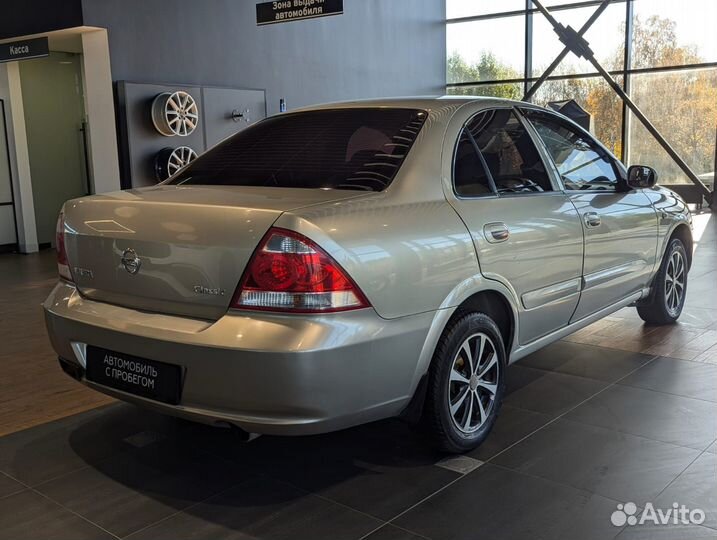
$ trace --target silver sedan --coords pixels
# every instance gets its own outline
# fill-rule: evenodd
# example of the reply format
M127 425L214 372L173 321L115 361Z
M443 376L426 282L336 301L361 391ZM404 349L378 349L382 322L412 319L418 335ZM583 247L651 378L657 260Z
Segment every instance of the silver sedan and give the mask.
M441 98L368 101L325 105L271 117L220 143L160 185L67 201L57 224L59 282L44 304L48 333L64 370L84 384L118 398L192 420L239 428L242 433L303 434L326 432L397 415L422 424L441 449L458 453L480 445L494 425L505 390L505 366L625 306L636 306L641 318L653 324L675 323L684 305L692 251L691 218L685 203L673 192L655 185L657 173L645 165L626 168L591 135L563 116L529 104L488 98Z

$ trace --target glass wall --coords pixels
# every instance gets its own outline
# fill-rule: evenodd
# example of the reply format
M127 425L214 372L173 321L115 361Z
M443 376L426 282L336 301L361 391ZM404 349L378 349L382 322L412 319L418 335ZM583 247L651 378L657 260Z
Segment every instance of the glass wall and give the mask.
M614 0L584 35L597 59L632 98L673 147L704 181L711 183L714 176L717 133L717 34L714 30L717 13L717 0ZM545 16L534 7L532 0L447 0L447 94L493 96L520 99L564 48ZM614 92L588 61L569 53L531 99L534 103L546 105L550 102L574 99L592 115L592 132L608 147L628 164L642 163L655 166L663 184L688 183L688 179ZM601 3L597 0L542 0L559 23L579 30Z

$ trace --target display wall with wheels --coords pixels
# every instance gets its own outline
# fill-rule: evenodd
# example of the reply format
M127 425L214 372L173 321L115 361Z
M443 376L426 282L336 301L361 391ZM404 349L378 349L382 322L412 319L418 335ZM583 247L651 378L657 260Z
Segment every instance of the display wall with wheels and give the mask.
M126 189L153 185L166 179L219 141L266 117L265 90L151 84L120 81L116 87L121 164L122 187Z

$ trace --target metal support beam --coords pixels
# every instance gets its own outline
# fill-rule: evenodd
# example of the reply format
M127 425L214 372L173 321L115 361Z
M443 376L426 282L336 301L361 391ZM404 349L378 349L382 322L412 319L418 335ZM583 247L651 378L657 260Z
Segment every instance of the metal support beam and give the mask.
M561 52L543 73L540 77L526 92L522 101L530 101L539 88L558 66L571 50L569 46L565 46ZM577 33L581 38L592 25L608 6L612 0L604 0L596 10ZM555 19L548 15L551 24L560 24ZM537 6L540 4L533 2Z
M713 173L713 182L712 189L713 189L712 200L708 202L710 202L710 209L717 211L717 150L717 130L716 128L715 139L715 159Z
M632 68L632 49L634 29L634 13L633 0L628 0L625 2L626 16L623 67L624 71L623 82L623 89L627 95L631 95L632 91L632 78L629 72ZM626 164L630 163L631 138L630 140L631 120L627 106L623 101L622 106L622 130L621 161Z
M714 204L713 194L697 176L687 164L662 136L658 131L620 86L595 58L593 53L588 44L580 34L570 27L564 27L552 16L539 0L533 0L534 5L539 9L552 25L560 40L565 44L567 49L577 55L587 59L638 119L694 184L698 187L710 204Z
M531 0L525 0L526 15L525 16L525 53L524 60L525 64L524 69L524 77L523 90L525 96L528 93L531 85L530 79L532 78L533 36L533 14L531 10Z

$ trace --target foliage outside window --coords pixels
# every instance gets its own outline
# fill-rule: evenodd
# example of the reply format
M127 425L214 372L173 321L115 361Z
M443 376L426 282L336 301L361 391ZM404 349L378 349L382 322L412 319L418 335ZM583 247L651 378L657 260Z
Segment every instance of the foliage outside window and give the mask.
M632 98L673 147L697 173L709 182L714 171L717 116L717 69L708 65L709 69L681 70L645 73L647 69L700 65L717 60L717 37L691 34L688 28L708 24L690 10L692 6L710 13L717 10L717 2L702 0L685 0L679 7L661 0L631 0L633 4L631 70L626 72L624 47L626 3L618 2L603 13L588 34L588 41L609 40L613 50L603 48L597 56L621 86L626 83ZM548 102L574 99L593 116L593 133L619 158L623 153L623 102L600 76L585 69L585 61L568 54L556 71L540 88L532 101L545 106ZM471 52L482 46L480 57L470 62L455 39L449 40L447 67L448 94L456 95L484 95L521 100L526 88L525 75L501 60L501 41L484 42L482 36L492 34L488 25L499 19L479 20L485 33L476 33ZM640 163L655 166L663 183L690 182L638 120L630 114L628 160L630 164ZM533 42L528 48L533 50L533 76L538 77L553 58L535 58L536 50L546 50L545 44L537 46L535 40L558 39L552 32L537 31L536 27L545 25L544 17L537 12L533 17ZM597 6L592 6L553 12L558 20L578 29ZM566 74L586 74L578 79Z

